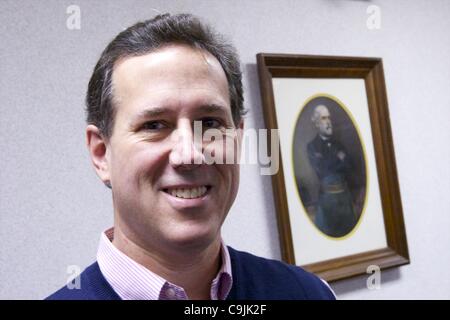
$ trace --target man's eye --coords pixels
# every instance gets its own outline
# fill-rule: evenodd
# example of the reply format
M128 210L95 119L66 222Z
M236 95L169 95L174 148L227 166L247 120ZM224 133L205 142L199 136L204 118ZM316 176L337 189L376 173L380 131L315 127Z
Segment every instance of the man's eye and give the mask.
M202 126L205 128L217 128L221 126L221 122L219 120L212 118L205 118L203 119L202 120Z
M142 127L142 129L151 131L155 131L160 130L166 128L166 125L161 121L149 121L145 123L144 123Z

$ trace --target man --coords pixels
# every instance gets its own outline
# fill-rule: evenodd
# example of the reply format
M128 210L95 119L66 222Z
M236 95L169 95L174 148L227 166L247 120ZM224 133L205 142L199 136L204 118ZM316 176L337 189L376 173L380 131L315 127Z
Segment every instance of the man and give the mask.
M320 279L294 266L253 256L226 246L221 239L221 226L236 196L239 182L239 164L206 163L205 154L214 154L216 159L225 157L240 148L243 124L243 95L239 62L234 49L191 15L170 15L166 14L132 26L118 35L103 52L91 78L87 95L87 144L97 175L111 189L114 209L114 228L102 233L96 262L87 268L80 276L80 289L69 290L66 286L52 295L49 299L242 299L333 299L333 293ZM202 128L218 130L224 137L195 143L194 130L195 122L200 122ZM234 143L223 143L231 137ZM229 135L230 129L237 134Z
M350 173L351 165L350 160L344 148L337 140L333 138L333 129L329 111L327 107L323 105L317 105L313 112L312 121L318 132L316 136L307 146L308 158L317 175L320 182L319 196L315 216L315 223L319 229L329 236L336 237L342 237L352 230L356 224L357 218L354 212L352 200L346 181L346 176Z

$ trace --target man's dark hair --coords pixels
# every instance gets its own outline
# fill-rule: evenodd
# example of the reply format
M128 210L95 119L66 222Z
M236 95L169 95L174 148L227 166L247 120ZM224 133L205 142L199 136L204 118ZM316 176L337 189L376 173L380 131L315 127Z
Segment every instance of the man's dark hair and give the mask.
M228 82L231 110L235 126L239 123L245 113L243 103L242 75L238 56L234 47L217 34L209 27L201 23L199 19L189 14L180 14L176 15L164 14L149 20L137 23L117 35L106 47L96 65L89 83L86 99L87 122L98 127L103 137L107 139L111 137L116 110L113 105L113 98L112 77L114 65L118 60L128 57L144 55L171 44L184 44L196 48L206 50L218 60L224 71Z

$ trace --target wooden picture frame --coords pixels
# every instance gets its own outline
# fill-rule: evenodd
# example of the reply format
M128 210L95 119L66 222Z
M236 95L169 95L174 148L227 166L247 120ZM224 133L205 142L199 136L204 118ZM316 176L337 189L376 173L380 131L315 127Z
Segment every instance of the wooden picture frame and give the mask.
M369 266L376 265L382 270L410 263L403 215L391 131L382 60L377 58L320 56L258 53L257 62L264 116L267 129L280 129L280 149L279 170L272 178L273 189L280 239L282 259L291 264L299 265L328 281L333 281L367 273ZM320 217L327 217L328 212L324 209L329 202L324 202L330 191L318 173L313 177L315 165L311 160L314 155L323 156L320 152L311 151L312 128L318 131L317 137L325 138L317 141L328 141L316 118L308 116L320 114L318 105L326 102L332 120L340 115L341 137L358 137L362 148L353 147L359 143L348 142L357 158L361 159L358 172L349 169L347 176L361 177L358 189L363 196L358 207L352 201L346 212L340 202L339 209L346 214L352 209L357 221L347 235L330 233L318 222ZM302 183L302 171L295 164L305 165L310 160L308 175L303 175L312 181L309 185L316 200L307 201ZM351 159L349 155L335 151L334 156L339 155ZM327 177L344 176L340 174L327 173ZM352 199L352 194L347 187L348 199ZM337 191L341 197L343 188ZM343 180L343 185L351 185Z

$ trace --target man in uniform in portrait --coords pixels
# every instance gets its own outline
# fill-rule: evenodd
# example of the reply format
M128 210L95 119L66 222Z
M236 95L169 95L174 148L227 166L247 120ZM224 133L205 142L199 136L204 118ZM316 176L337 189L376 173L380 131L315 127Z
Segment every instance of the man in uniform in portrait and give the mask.
M313 112L312 121L318 133L312 141L308 143L307 148L308 158L320 182L320 186L314 221L317 227L326 234L333 237L342 237L351 231L356 224L357 218L352 201L352 197L347 184L347 178L351 172L352 164L348 154L343 146L333 135L333 126L331 120L330 113L327 107L323 105L317 105Z

